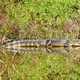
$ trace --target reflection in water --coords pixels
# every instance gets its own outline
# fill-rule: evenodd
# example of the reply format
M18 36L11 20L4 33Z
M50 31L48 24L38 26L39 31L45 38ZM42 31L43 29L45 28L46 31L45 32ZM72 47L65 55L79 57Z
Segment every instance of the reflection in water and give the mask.
M4 50L14 53L36 53L40 52L45 53L60 53L58 54L63 53L65 53L63 54L68 53L74 52L74 50L78 50L80 47L77 47L73 46L75 47L69 46L60 46L58 47L16 47L6 48L2 48L3 52Z
M49 48L42 47L44 48L40 48L28 47L30 48L26 47L26 48L19 47L17 48L7 48L7 49L3 48L3 52L4 50L5 49L7 51L14 53L40 53L38 52L47 53L60 53L58 54L62 53L66 53L69 52L69 47L64 47L66 48L62 47L49 47L51 48L47 47Z
M7 51L8 51L8 52L13 54L20 53L20 54L25 53L32 53L30 54L35 53L39 53L39 52L43 53L56 54L61 54L59 55L64 54L65 55L70 53L74 53L75 51L80 49L80 47L76 47L66 46L67 47L61 46L63 47L18 47L6 48L2 48L1 51L4 51L2 52Z

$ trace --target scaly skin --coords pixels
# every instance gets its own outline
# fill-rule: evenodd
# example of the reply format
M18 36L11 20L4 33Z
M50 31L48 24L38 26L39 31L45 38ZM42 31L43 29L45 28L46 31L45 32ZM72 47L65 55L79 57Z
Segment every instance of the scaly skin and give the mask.
M4 43L4 47L8 48L9 46L9 48L12 47L62 47L66 46L64 47L68 46L68 41L66 40L17 40L15 41L9 42L5 44Z
M11 41L4 44L3 47L10 50L13 50L18 51L16 50L20 51L19 50L27 51L28 49L32 49L32 50L40 48L44 48L51 51L52 50L54 49L52 48L60 48L61 47L65 49L66 51L70 51L68 50L70 46L71 47L74 47L72 48L80 47L79 41L76 41L75 43L75 41L71 43L67 40L14 40L16 41Z
M66 40L14 40L16 41L11 41L4 44L3 47L4 48L8 49L9 50L18 51L18 52L22 50L25 51L32 49L30 50L36 50L40 48L44 48L48 51L54 50L51 48L54 48L57 47L55 48L59 47L63 47L64 48L69 46L68 41Z

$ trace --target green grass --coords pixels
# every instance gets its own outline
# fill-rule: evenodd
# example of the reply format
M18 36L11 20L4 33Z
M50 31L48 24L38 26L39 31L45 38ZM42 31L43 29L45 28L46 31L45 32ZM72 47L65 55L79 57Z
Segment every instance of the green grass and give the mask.
M7 34L11 34L10 31L11 31L10 26L11 28L13 24L17 24L14 26L18 26L18 29L19 27L22 32L23 30L23 34L21 33L18 34L22 36L20 37L18 38L42 38L40 39L47 38L54 38L55 33L53 32L56 30L63 30L64 25L63 25L65 21L69 20L70 19L76 18L76 19L80 17L79 15L80 9L80 4L79 6L80 1L78 0L49 0L51 1L47 0L48 1L42 0L44 1L39 0L35 1L36 0L19 0L21 1L16 0L12 0L8 1L8 0L5 2L4 0L0 0L1 5L1 9L2 15L5 14L6 14L7 18L7 22L6 23L4 22L5 25L1 25L4 26L0 31L2 34L6 34L7 37L7 35L10 36ZM11 35L10 38L12 38ZM15 34L14 32L13 34Z
M11 54L7 53L5 54L7 55L1 54L3 56L0 56L1 60L5 63L1 63L2 65L1 69L0 70L0 71L4 71L3 72L1 75L2 80L10 79L15 80L27 80L25 79L30 80L45 80L43 79L48 80L79 80L80 78L80 64L76 62L75 61L70 55L70 57L65 55L66 56L61 55L61 54L59 55L55 54L57 55L51 54L46 54L43 52L38 52L40 53L30 54L26 54L28 53L22 54L16 54L15 56L10 53ZM5 70L4 68L5 66Z
M72 37L73 35L75 39L76 37L76 36L75 32L71 33L66 33L65 34L63 30L64 26L64 23L70 19L74 19L72 18L79 19L80 21L80 0L5 0L0 0L0 15L3 19L3 23L0 23L0 36L2 36L4 35L9 38L16 39L54 39L52 38L62 39L66 38L66 34L70 35L68 37L69 39L73 39L73 37ZM14 56L13 54L6 51L3 52L5 53L1 53L0 51L0 67L1 67L0 71L0 75L2 79L3 80L42 80L80 80L80 67L79 58L80 60L79 54L74 55L74 57L67 55L69 56L49 54L44 54L44 52L40 52L33 54L17 54ZM77 60L76 55L78 55L78 59ZM2 21L1 18L0 21ZM16 30L14 28L15 26ZM80 52L75 52L78 53ZM16 31L17 29L17 33ZM57 33L57 37L56 35ZM75 33L75 37L74 35Z

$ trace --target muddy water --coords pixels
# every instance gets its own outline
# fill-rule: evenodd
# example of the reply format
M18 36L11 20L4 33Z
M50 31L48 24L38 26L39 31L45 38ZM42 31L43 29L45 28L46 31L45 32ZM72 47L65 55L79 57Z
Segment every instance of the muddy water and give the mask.
M67 47L67 48L62 47L56 48L58 47L54 48L30 48L20 49L16 49L12 50L14 49L10 50L12 49L8 50L10 49L5 49L1 48L0 51L0 77L1 79L0 80L11 80L9 79L14 80L13 76L15 73L15 71L18 75L20 73L17 71L19 66L23 64L25 60L26 57L26 62L30 63L30 61L28 61L34 59L31 57L37 58L37 55L39 59L41 55L41 57L43 57L47 56L48 59L48 56L53 55L51 56L55 55L53 56L57 55L69 57L71 56L76 62L76 60L79 61L80 60L80 56L79 51L80 53L80 48L71 48ZM36 65L36 61L32 60L34 61L32 64L32 66L34 66L33 63L35 62ZM20 80L24 80L26 79L22 79Z

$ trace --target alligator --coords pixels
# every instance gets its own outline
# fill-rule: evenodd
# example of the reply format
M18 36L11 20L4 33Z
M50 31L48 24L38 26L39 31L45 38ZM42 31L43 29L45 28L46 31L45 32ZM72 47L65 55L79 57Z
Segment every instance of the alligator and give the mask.
M34 50L35 49L44 48L48 51L50 51L54 49L54 48L58 48L62 47L63 48L67 51L69 51L69 47L76 48L76 47L80 47L80 41L79 40L75 40L71 42L68 40L61 40L51 39L53 40L47 39L49 40L12 40L7 42L2 45L2 47L8 49L9 50L16 51L14 52L19 51L23 51L32 50L30 49Z

